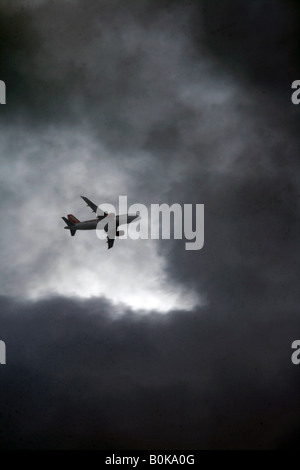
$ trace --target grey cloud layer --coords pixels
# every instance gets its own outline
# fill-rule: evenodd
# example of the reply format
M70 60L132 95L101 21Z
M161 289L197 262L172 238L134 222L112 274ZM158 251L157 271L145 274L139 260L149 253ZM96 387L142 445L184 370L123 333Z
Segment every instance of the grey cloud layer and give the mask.
M145 449L276 448L292 446L296 441L298 398L298 369L292 365L290 344L297 322L292 312L286 312L283 318L266 311L263 319L253 315L251 308L246 308L243 315L238 311L226 313L217 308L188 314L179 311L170 318L155 316L143 317L134 315L128 311L119 319L111 320L112 305L100 301L79 303L59 298L33 304L15 304L10 300L2 298L1 333L7 344L7 366L1 368L1 447L6 448L83 448L114 449L134 448Z

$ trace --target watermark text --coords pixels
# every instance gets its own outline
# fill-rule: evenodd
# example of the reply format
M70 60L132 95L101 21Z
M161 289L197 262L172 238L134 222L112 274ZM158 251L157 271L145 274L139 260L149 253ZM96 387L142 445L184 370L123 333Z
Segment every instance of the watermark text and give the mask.
M0 340L0 363L1 365L6 364L6 347L5 342Z
M4 81L0 80L0 104L6 104L6 86Z
M97 237L103 241L106 237L113 238L118 237L122 239L130 238L135 240L140 239L186 239L185 250L200 250L204 245L204 204L185 204L181 205L177 203L170 205L165 203L159 204L151 204L149 210L144 204L136 203L132 205L128 208L127 201L127 196L119 196L119 206L118 210L111 204L102 204L98 207L97 214L99 217L105 210L107 213L106 217L100 219L96 231ZM125 225L131 220L136 221L133 224ZM122 230L117 229L122 225Z
M294 105L298 105L300 102L300 80L294 80L291 86L292 89L295 89L291 96L291 100Z

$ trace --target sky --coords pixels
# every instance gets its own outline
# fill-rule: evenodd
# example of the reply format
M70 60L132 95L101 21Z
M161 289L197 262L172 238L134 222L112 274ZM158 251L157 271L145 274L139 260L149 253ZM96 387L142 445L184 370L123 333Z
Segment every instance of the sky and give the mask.
M0 449L293 449L299 440L299 370L291 361L291 343L299 337L299 108L291 103L291 83L299 78L299 7L295 1L239 0L189 1L54 0L0 2L0 79L6 81L7 104L0 107L1 225L1 280L0 339L6 342L7 364L0 367ZM79 196L88 196L95 204L118 204L119 195L127 195L129 204L205 204L205 246L199 251L185 251L185 240L117 240L112 251L92 232L81 232L70 238L60 217L72 213L82 221L94 217Z

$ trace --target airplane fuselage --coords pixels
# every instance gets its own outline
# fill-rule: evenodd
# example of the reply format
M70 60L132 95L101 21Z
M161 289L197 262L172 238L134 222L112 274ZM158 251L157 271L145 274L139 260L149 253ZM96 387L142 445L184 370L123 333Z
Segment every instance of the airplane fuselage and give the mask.
M98 223L102 220L102 216L101 218L94 219L80 222L74 224L74 225L70 226L66 226L63 228L70 230L96 230L97 228ZM122 214L124 215L118 215L114 218L116 218L116 228L120 225L124 224L128 224L134 220L140 218L136 215Z
M72 237L76 234L77 230L92 230L103 229L106 233L106 239L109 249L113 247L115 238L124 235L124 231L117 230L120 225L124 225L140 219L140 217L138 213L134 215L124 214L117 215L113 213L108 214L107 212L100 209L91 201L86 196L81 196L81 197L98 217L94 219L83 221L81 221L72 214L68 214L67 218L62 216L62 218L67 225L63 228L67 229Z
M89 220L76 223L73 227L67 226L66 225L65 229L87 230L95 230L97 227L98 222L99 224L99 219L92 219L94 220Z

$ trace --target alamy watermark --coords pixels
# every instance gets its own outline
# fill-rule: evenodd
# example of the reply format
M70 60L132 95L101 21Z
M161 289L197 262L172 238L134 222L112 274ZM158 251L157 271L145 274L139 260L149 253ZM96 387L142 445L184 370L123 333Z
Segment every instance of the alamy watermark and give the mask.
M294 105L298 105L300 102L300 80L296 80L292 82L291 88L297 90L293 92L291 96L291 100Z
M0 364L6 364L6 347L5 342L0 340Z
M135 240L138 239L186 239L185 250L200 250L204 244L204 204L189 204L185 204L181 205L177 203L172 204L171 206L165 203L161 204L151 204L149 211L145 204L137 203L133 204L128 209L127 196L119 196L119 206L117 211L113 204L101 204L97 211L97 215L103 214L103 209L109 214L98 222L96 231L97 237L102 240L106 239L107 235L113 238L117 236L122 239L130 238ZM135 213L139 216L135 223L131 223L127 226L128 217L131 213ZM122 225L122 231L118 230L118 225ZM117 213L119 221L117 221ZM106 227L106 231L102 230Z
M4 81L0 80L0 104L6 104L6 86Z
M298 365L300 362L300 340L294 340L291 346L292 349L295 349L291 357L291 360L294 365Z

